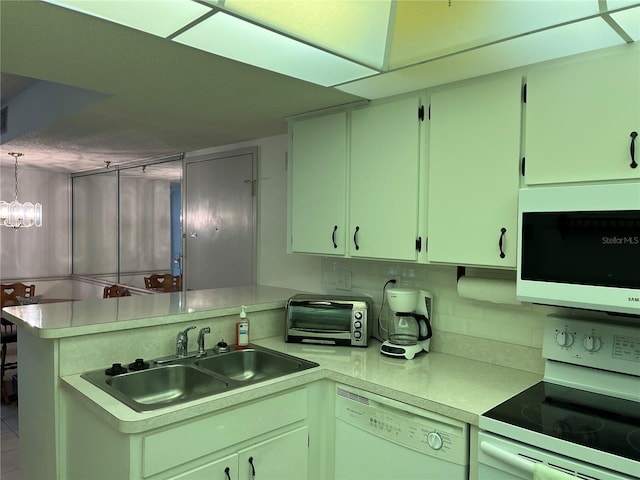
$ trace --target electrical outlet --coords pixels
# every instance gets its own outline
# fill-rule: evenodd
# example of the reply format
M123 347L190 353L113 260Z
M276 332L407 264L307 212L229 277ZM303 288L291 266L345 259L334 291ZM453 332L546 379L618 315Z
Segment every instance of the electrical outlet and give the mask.
M352 288L351 283L351 272L346 270L337 270L336 273L336 289L344 291L351 291Z

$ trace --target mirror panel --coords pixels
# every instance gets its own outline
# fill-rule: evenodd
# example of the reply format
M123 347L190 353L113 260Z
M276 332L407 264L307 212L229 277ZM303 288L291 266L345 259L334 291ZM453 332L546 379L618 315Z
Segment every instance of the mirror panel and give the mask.
M113 283L145 288L144 277L154 273L162 274L169 273L181 275L181 203L182 159L166 162L141 165L73 178L73 274L87 276Z
M73 274L103 279L113 282L117 282L118 251L117 232L117 212L118 198L117 171L77 177L72 179L72 203Z

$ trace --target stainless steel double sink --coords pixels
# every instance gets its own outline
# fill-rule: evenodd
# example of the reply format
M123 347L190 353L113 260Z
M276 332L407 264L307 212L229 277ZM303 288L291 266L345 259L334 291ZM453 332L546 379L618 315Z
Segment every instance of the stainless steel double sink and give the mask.
M154 362L149 362L151 368L115 375L107 375L104 370L89 372L80 376L138 412L142 412L175 405L297 372L318 366L319 364L253 345L249 348L222 353L207 352L207 357L176 359L172 362L159 365Z

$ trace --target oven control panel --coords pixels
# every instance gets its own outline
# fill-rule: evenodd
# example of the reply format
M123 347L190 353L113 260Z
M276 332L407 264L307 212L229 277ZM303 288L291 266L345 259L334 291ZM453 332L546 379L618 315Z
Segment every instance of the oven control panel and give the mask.
M543 357L562 362L637 375L640 368L640 325L626 324L617 324L605 321L600 322L574 317L565 317L554 315L549 315L546 320L543 342Z

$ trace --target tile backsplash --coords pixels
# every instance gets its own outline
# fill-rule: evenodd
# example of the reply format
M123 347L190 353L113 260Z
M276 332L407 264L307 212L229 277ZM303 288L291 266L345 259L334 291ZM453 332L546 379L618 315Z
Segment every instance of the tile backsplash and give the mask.
M432 350L471 357L476 359L542 373L543 364L541 353L544 318L550 313L558 313L561 309L524 303L520 305L499 304L460 297L457 290L457 271L455 266L435 265L421 265L324 257L322 261L322 289L329 294L365 294L373 299L376 320L381 309L384 284L391 279L397 279L396 286L432 291L434 298L434 308L432 324L435 333L432 342ZM468 275L515 280L515 271L480 269L467 269ZM526 364L519 364L515 357L522 353ZM495 350L504 351L503 356Z

